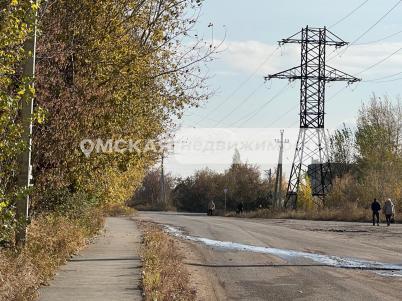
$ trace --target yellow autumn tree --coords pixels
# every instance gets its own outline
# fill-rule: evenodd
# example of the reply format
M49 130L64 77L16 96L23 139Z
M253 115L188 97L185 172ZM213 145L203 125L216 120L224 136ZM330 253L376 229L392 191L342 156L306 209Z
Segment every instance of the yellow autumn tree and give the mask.
M310 178L306 175L299 185L297 200L297 209L302 209L308 211L312 210L314 207L314 201L312 193L311 183Z
M139 184L146 170L155 164L160 157L156 151L93 153L88 157L80 150L80 142L86 139L105 141L109 140L142 141L139 145L142 149L148 140L159 141L174 128L174 120L181 117L184 109L206 99L208 93L204 88L204 79L200 65L207 61L214 49L197 40L192 44L183 40L196 21L188 12L197 9L202 1L190 0L144 0L107 0L103 1L81 0L58 0L48 6L41 14L39 25L41 32L38 42L37 89L37 103L47 111L46 123L35 128L33 140L33 153L35 185L36 189L33 203L36 210L52 210L60 204L65 204L69 196L78 193L96 197L99 202L122 202L132 194Z
M15 224L13 208L16 197L20 192L15 184L15 171L17 167L16 159L19 153L27 146L22 143L21 138L22 129L19 120L19 109L22 103L31 98L34 92L31 84L33 79L22 76L23 63L27 56L24 46L25 42L32 30L33 19L38 6L32 1L1 0L0 4L0 241L5 240L11 235L12 226Z

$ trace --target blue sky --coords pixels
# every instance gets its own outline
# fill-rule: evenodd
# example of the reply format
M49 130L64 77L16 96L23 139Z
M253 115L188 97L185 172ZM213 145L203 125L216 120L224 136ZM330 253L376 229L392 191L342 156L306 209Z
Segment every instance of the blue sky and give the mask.
M276 48L278 40L291 36L307 25L315 27L327 26L333 32L346 41L354 41L372 26L392 7L399 1L393 0L369 0L349 17L334 26L330 27L364 2L363 0L339 0L335 1L319 0L290 1L264 0L205 0L196 30L207 39L211 39L211 29L208 24L213 23L214 40L218 43L226 36L220 52L209 66L209 73L212 77L209 82L210 89L216 92L212 98L200 107L187 110L181 122L183 127L211 128L209 127L284 128L297 127L298 121L299 81L288 85L287 80L274 80L265 84L262 76L299 65L299 45L286 45L272 54ZM400 92L399 87L402 83L402 49L398 51L402 46L402 2L395 9L344 52L340 50L331 54L332 49L327 49L329 65L363 79L361 83L342 89L347 84L339 83L327 85L326 126L334 129L344 122L353 124L362 102L367 101L371 94L397 96ZM368 68L395 52L396 54L375 66ZM387 76L401 72L400 76L388 77ZM187 175L193 167L187 166ZM394 35L382 41L377 41L391 35ZM386 77L378 81L366 81ZM172 169L177 169L176 165L172 163Z

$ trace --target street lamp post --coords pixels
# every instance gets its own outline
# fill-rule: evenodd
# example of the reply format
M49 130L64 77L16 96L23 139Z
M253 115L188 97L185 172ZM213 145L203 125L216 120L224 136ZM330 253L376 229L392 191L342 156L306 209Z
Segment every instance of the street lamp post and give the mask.
M226 188L224 188L223 192L224 190L224 215L226 215L226 205L227 195L228 189Z

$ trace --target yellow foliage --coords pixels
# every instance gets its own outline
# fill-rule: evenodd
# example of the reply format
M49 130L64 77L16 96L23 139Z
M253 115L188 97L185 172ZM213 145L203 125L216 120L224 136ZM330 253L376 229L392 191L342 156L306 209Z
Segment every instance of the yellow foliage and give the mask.
M18 253L14 251L0 251L0 300L34 300L37 295L37 288L51 279L57 268L67 260L72 254L85 245L87 236L99 230L103 223L103 217L97 212L87 212L88 217L86 225L80 221L65 217L58 214L43 215L33 220L28 229L29 236L27 245Z
M299 209L303 209L308 211L313 209L314 207L314 197L313 199L312 193L311 182L308 176L306 174L304 181L301 181L299 185L298 195L297 200L297 208Z

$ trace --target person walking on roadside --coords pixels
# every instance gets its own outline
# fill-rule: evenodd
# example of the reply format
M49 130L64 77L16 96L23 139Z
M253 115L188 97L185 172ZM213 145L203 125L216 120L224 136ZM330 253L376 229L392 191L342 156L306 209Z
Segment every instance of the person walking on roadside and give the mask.
M215 204L213 200L211 200L208 204L208 215L211 216L212 216L215 209Z
M371 205L372 215L373 226L375 226L375 221L377 224L378 227L379 225L379 213L381 209L381 205L380 204L377 200L376 198L375 198Z
M242 201L238 204L236 212L238 214L242 214L244 209L244 205Z
M393 202L389 198L385 201L383 211L385 215L387 224L387 226L390 226L391 222L391 219L395 211Z

